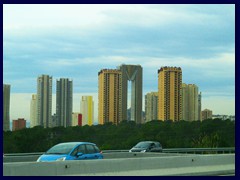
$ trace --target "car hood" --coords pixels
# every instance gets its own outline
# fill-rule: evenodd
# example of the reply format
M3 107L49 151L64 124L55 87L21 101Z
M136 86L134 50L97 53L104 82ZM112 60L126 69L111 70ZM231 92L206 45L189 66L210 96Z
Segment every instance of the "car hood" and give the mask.
M44 154L40 156L40 160L41 162L46 161L55 161L60 158L68 156L65 154L61 155L55 154Z

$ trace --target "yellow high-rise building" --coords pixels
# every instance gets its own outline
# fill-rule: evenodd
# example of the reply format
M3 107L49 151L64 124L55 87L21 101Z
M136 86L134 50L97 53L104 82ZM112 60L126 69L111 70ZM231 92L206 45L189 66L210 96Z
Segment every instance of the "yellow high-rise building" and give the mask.
M182 119L182 99L181 95L182 81L182 71L180 67L168 67L164 66L166 67L161 67L158 71L158 99L159 97L158 104L158 119L161 120L169 120L178 121Z
M108 122L112 122L114 124L118 124L121 120L122 122L122 108L121 110L122 104L122 98L121 100L122 94L121 96L122 90L122 82L121 84L122 78L122 74L120 70L112 69L102 69L98 74L98 124L103 124Z
M82 126L87 125L93 125L94 121L94 106L93 97L91 96L82 96L82 101L81 99L80 105L81 107L80 112L82 115Z

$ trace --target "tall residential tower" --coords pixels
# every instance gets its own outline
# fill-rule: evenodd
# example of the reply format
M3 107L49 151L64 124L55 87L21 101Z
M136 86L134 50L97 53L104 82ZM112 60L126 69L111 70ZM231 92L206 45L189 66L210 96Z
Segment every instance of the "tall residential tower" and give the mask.
M194 84L187 84L183 83L182 86L182 119L188 121L193 121L200 120L199 117L198 94L198 87Z
M94 106L93 97L91 96L82 96L82 99L80 103L81 109L80 107L80 112L82 115L82 123L83 127L85 125L93 125L94 119Z
M3 131L9 131L10 129L10 88L11 86L7 84L3 84Z
M131 120L136 122L137 123L143 123L142 120L142 67L139 65L126 65L124 64L119 67L119 68L122 74L122 94L121 92L122 98L122 116L123 120L127 120L127 112L128 94L128 81L131 81Z
M111 123L117 124L121 121L122 121L122 86L121 81L122 83L122 73L120 70L112 69L102 69L98 74L98 124L103 124L109 122L113 122Z
M37 94L32 94L32 97L30 107L30 127L33 127L38 125L37 120Z
M57 86L56 91L56 126L60 126L67 127L72 125L72 107L73 103L72 99L73 93L73 86L72 81L71 81L67 78L60 78L60 80L57 80L56 83Z
M50 127L52 127L52 77L48 75L41 75L43 76L39 76L37 80L37 123L45 128Z
M166 67L161 67L158 71L158 99L159 97L158 104L158 119L161 120L169 120L178 121L182 119L182 99L181 95L182 79L182 71L180 67L168 67L164 66Z
M147 93L145 96L145 110L146 122L152 121L153 120L157 120L158 118L158 92L150 92L152 93Z

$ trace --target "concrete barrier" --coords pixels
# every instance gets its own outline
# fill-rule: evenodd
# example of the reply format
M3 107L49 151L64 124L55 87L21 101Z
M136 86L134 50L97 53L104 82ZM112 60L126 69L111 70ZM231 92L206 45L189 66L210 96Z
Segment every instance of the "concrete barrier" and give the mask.
M131 158L148 157L152 157L169 156L180 156L185 154L173 153L154 153L150 152L146 153L138 153L120 152L112 152L110 153L103 153L104 159L124 158ZM19 156L6 156L3 158L3 162L5 163L14 162L32 162L37 161L37 160L40 155L33 155L29 154L31 155Z
M98 175L96 176L107 175L117 175L115 176L126 175L138 176L145 175L214 175L219 174L235 173L235 154L217 154L213 155L191 155L151 157L127 158L112 159L94 160L71 161L53 162L38 162L10 163L3 163L3 175L6 176L82 176L80 175L87 176L85 175L91 176Z

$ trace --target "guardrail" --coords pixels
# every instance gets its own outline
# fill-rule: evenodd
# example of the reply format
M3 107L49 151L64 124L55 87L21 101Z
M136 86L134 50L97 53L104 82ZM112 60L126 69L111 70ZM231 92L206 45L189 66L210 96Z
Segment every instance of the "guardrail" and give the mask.
M231 153L235 153L235 147L222 147L218 148L175 148L167 149L163 149L163 152L168 153L185 153L202 154L220 154Z
M218 148L173 148L163 149L163 153L184 153L201 154L220 154L231 153L235 153L235 147L222 147ZM41 155L45 152L36 152L32 153L12 153L4 154L4 156L28 156L37 155ZM108 153L123 152L127 152L130 150L102 150L103 153Z

